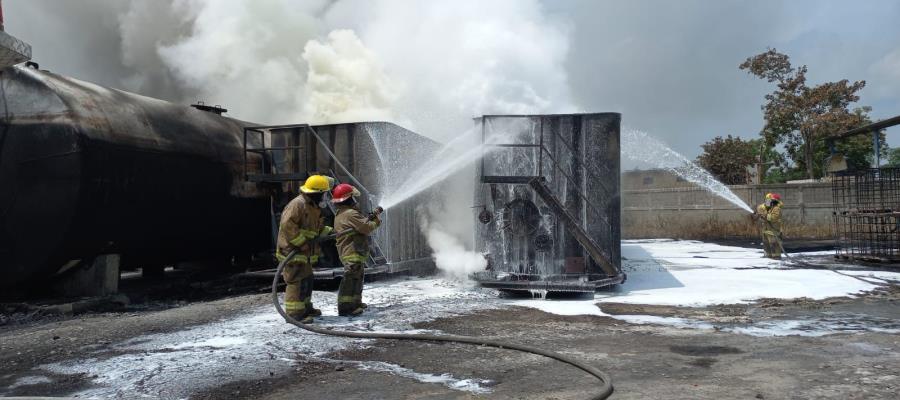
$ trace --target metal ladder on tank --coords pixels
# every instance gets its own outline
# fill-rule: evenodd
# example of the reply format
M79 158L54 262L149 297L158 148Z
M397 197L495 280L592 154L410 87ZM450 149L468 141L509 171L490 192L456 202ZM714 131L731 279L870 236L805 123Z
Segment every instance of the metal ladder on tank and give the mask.
M622 275L599 244L591 238L575 217L569 212L557 196L548 185L543 175L545 153L551 167L555 169L572 185L578 186L576 180L565 171L544 144L544 130L541 126L538 143L507 143L489 144L485 142L486 138L485 126L488 120L482 118L482 143L485 148L493 147L498 148L527 148L536 149L538 153L537 174L528 176L518 175L485 175L485 163L486 153L481 158L481 183L487 183L521 185L529 185L563 224L565 228L587 252L590 257L608 277L616 277ZM605 214L579 189L575 191L586 206L608 226L611 224ZM567 143L557 132L552 134L574 155L576 154L572 146ZM599 177L592 175L600 184L604 185ZM592 174L590 170L582 167L582 171Z
M320 146L344 173L355 187L370 200L374 198L371 194L342 163L311 125L305 124L263 126L245 127L243 137L243 168L245 180L249 182L268 184L279 184L290 183L298 185L308 178L309 164L306 168L302 168L298 165L285 165L279 169L276 152L294 152L294 162L299 164L301 158L307 162L310 158L307 146L299 145L277 146L266 146L266 133L272 134L277 130L291 130L298 143L303 143L303 136L314 138L315 142L310 144ZM371 251L369 257L370 266L384 265L388 262L377 242L370 238L370 245ZM280 212L277 212L274 197L270 204L270 215L272 219L272 237L273 249L277 244L277 237L280 221ZM250 173L250 154L260 154L260 172ZM259 146L251 147L249 138L251 133L259 134ZM327 204L332 214L336 214L334 205L329 200ZM330 169L331 176L337 178L335 171Z

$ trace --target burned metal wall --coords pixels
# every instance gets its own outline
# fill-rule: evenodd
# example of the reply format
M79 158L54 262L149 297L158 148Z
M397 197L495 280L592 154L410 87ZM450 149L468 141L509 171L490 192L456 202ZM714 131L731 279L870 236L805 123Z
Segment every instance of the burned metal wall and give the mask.
M338 182L353 184L351 177L337 164L337 160L362 184L363 198L360 205L361 209L368 210L375 208L382 197L419 170L418 162L425 162L439 147L437 143L392 123L380 122L355 123L314 126L315 130L338 160L334 159L318 145L313 153L310 170L336 177ZM436 186L386 210L382 218L383 226L375 232L374 239L390 267L397 270L404 269L420 270L434 267L430 250L420 228L416 209L428 201L440 187Z
M854 260L900 263L900 168L879 168L856 171L851 171L834 174L832 178L832 189L834 204L834 230L837 250L836 255L840 258Z
M478 250L487 254L491 269L498 271L546 276L565 274L581 274L604 275L601 269L551 208L527 183L536 178L542 178L548 188L580 226L600 248L604 256L620 270L620 152L619 137L620 115L615 113L594 114L486 116L479 119L486 154L479 168L479 183L475 193L476 241Z

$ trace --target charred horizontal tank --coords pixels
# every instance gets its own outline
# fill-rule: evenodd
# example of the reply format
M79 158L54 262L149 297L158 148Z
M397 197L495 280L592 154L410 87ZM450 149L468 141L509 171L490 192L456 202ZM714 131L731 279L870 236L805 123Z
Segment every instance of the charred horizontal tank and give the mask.
M26 67L12 67L0 71L0 287L25 286L46 280L64 266L105 254L120 254L123 266L145 267L188 261L216 259L215 265L228 265L229 260L272 251L273 216L278 212L277 205L296 194L292 183L274 185L247 180L247 164L272 164L271 154L245 151L259 143L244 143L245 128L259 126L201 110L121 91ZM311 173L335 173L340 181L354 175L374 192L380 192L380 173L390 164L378 151L379 142L403 139L424 148L436 144L396 125L385 123L354 123L319 127L324 143L309 140L297 180ZM389 270L431 262L412 213L414 202L386 213L387 229L376 238L385 252L381 262ZM328 152L350 167L350 171L336 170ZM336 269L336 262L322 267Z
M61 266L73 260L90 258L102 253L121 253L125 262L145 265L223 255L227 257L263 251L268 245L268 203L266 194L242 181L239 172L243 155L238 134L246 123L197 110L28 68L14 67L0 71L0 222L0 259L5 284L11 285L52 275Z

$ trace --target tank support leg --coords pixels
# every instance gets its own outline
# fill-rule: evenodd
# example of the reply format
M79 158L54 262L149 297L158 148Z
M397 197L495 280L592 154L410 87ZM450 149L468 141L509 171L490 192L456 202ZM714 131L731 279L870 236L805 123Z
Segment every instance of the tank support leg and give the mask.
M120 263L120 256L116 254L98 256L86 267L76 271L73 271L71 275L65 277L60 287L61 295L68 297L81 296L102 296L116 294L118 290Z

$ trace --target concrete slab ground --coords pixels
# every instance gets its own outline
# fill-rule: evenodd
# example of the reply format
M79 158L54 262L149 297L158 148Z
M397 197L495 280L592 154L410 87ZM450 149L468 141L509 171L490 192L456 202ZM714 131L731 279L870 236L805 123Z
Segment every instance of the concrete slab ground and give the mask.
M326 315L317 322L343 329L389 331L424 331L487 337L551 349L594 364L609 373L617 390L613 398L740 399L775 399L838 398L893 399L900 388L900 287L889 272L843 271L865 277L863 281L827 270L795 272L752 256L753 251L730 247L711 247L702 258L693 258L705 244L692 242L683 253L676 241L632 243L628 261L633 277L619 291L598 294L594 299L523 299L502 297L496 292L434 278L379 282L367 286L365 296L372 309L363 318L349 319L336 316L334 292L316 292L314 299ZM279 321L265 294L244 294L211 301L198 301L171 308L142 311L133 304L129 311L40 320L0 327L0 396L69 396L105 398L277 399L298 398L385 399L588 399L597 382L572 367L533 355L464 345L338 339L310 334ZM746 277L775 286L765 288L733 286L742 293L696 288L691 285L712 286L697 273L732 283Z

